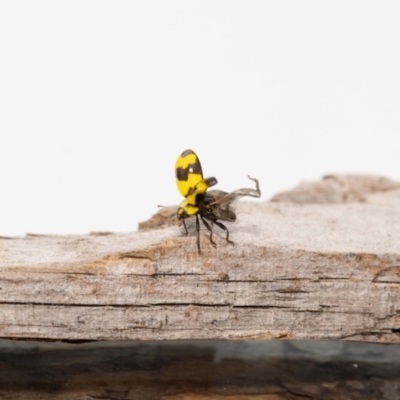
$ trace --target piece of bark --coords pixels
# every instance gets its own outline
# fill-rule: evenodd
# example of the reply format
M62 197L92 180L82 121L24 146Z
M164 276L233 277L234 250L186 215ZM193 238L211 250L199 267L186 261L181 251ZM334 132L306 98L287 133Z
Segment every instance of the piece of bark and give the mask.
M162 207L149 219L145 221L139 223L138 228L139 231L149 230L154 229L161 228L178 225L177 215L177 211L178 207L169 206L171 207Z
M366 195L363 203L325 204L241 203L237 208L238 222L228 225L235 247L225 243L225 234L215 227L217 248L211 247L206 230L201 233L202 254L197 252L195 231L188 237L183 237L178 227L131 233L72 236L28 236L21 238L0 239L0 338L79 341L84 340L112 340L286 338L343 339L391 343L400 341L400 189Z
M327 175L320 181L303 182L291 190L279 193L273 196L271 202L288 202L304 204L321 204L334 203L357 202L361 202L365 201L365 196L369 194L391 190L400 189L400 182L393 181L384 177L367 175Z

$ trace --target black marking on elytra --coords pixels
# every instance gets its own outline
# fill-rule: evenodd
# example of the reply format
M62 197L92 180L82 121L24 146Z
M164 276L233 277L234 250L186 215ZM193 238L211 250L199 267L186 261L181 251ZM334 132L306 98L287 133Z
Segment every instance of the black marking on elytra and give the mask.
M178 167L176 170L176 176L177 180L182 181L187 181L188 179L189 173L193 173L203 175L201 165L197 158L194 163L189 164L186 168Z
M200 162L199 161L197 157L195 163L191 164L188 165L188 168L189 172L197 174L201 174L202 176L202 170Z
M176 169L176 176L177 180L182 181L187 181L188 179L188 173L189 173L188 169L184 169L180 167Z
M189 150L185 150L181 155L181 157L185 157L190 154L195 154L192 150L188 149Z

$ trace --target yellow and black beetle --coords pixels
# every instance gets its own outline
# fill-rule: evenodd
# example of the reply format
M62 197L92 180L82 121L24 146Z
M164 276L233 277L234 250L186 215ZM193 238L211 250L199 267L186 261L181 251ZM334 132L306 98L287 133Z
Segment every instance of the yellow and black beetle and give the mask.
M201 165L198 156L191 150L185 150L178 158L175 165L176 181L179 192L186 199L181 202L177 212L178 219L181 220L184 226L186 235L188 235L185 219L195 215L196 219L197 241L198 252L201 252L200 247L200 229L199 216L210 233L210 242L216 248L216 244L211 237L213 236L212 225L214 224L226 231L226 241L231 244L235 244L229 238L229 232L225 225L218 221L219 220L232 222L236 220L236 215L230 207L231 203L240 197L246 196L261 197L258 180L248 176L256 185L256 189L239 189L231 193L227 193L219 190L212 190L207 192L208 188L217 184L217 179L214 177L204 179ZM211 225L207 221L211 221Z

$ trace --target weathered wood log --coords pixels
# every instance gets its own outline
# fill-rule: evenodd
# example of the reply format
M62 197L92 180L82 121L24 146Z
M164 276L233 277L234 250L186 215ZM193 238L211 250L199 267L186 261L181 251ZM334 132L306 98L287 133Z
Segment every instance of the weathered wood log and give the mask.
M207 231L202 232L201 242L202 254L197 253L196 236L184 237L177 226L131 233L94 234L79 236L51 236L29 235L23 238L0 238L0 338L71 341L96 340L214 339L279 338L345 339L389 343L400 342L400 189L391 189L362 195L362 202L350 202L334 204L242 203L237 208L238 221L228 225L235 247L226 243L224 232L214 236L218 246L215 250L209 243Z

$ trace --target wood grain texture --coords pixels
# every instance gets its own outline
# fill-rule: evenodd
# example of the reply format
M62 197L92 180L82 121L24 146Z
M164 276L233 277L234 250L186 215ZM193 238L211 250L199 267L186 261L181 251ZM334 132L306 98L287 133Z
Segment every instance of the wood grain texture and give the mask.
M272 338L344 339L388 343L400 342L400 189L363 195L362 202L334 204L242 203L237 208L238 222L228 225L235 246L226 245L223 234L214 236L218 246L216 250L210 245L206 231L201 236L202 254L197 252L195 235L183 237L178 227L130 233L95 234L79 236L51 236L29 235L23 238L0 238L0 338L74 341L91 340L223 339Z

